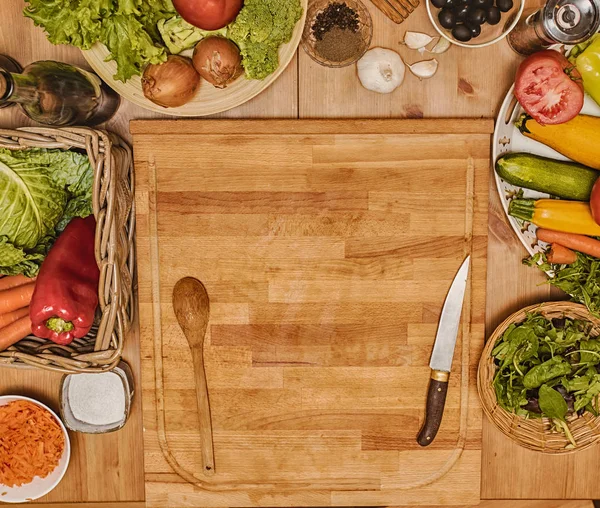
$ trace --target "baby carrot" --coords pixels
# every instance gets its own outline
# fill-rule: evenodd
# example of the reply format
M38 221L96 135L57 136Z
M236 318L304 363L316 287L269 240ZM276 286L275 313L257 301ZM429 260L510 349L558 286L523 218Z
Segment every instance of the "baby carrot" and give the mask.
M550 249L547 253L546 257L549 262L553 264L570 264L574 263L577 259L577 254L573 251L559 244L553 243Z

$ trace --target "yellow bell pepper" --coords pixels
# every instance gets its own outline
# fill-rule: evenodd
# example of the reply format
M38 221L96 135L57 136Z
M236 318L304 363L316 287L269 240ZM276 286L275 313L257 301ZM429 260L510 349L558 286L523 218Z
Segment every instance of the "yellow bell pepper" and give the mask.
M592 236L600 236L600 226L593 219L588 203L584 202L549 199L513 199L509 206L509 215L522 220L531 222L539 227L557 231Z

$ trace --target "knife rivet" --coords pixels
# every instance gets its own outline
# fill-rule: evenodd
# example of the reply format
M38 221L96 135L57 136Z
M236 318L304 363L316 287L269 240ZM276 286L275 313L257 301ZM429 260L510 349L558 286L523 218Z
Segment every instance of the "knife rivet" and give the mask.
M441 388L439 386L437 390L439 392L441 392Z
M428 441L432 439L431 438L430 436L426 436L428 437L426 438Z

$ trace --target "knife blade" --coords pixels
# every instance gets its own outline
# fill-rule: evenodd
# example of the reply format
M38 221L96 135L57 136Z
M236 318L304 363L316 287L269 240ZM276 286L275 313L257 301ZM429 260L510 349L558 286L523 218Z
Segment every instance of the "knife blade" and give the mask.
M468 256L458 271L451 285L442 310L430 362L431 374L428 391L425 420L416 441L422 446L427 446L432 443L436 436L442 421L448 386L449 377L458 333L470 266L470 256Z

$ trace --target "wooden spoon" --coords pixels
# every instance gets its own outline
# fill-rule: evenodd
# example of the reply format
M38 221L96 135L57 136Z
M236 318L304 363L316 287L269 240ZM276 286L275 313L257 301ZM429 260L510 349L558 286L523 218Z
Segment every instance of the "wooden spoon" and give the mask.
M200 429L203 471L205 475L214 475L215 471L212 428L211 416L203 353L205 337L208 325L210 312L210 303L208 294L203 284L195 278L188 277L177 281L173 291L173 303L174 311L180 326L189 344L193 360Z

